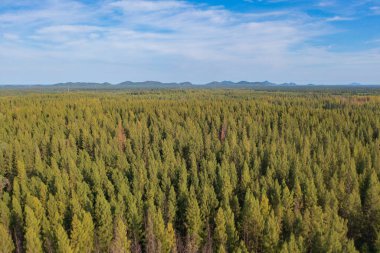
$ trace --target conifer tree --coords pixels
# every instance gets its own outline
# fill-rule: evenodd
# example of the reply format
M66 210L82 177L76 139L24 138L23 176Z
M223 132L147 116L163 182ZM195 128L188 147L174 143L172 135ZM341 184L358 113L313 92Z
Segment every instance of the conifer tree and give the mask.
M171 243L166 241L171 239L166 235L166 230L164 221L161 210L156 208L156 212L155 213L153 222L154 226L154 233L156 238L157 244L157 246L160 251L164 251L170 244Z
M84 233L82 234L83 238L82 241L86 247L86 250L82 252L90 252L93 250L94 240L94 225L92 217L90 213L88 212L86 212L83 214L82 225L84 229Z
M79 217L75 214L72 220L71 228L70 243L71 247L74 253L79 253L83 252L87 253L92 252L93 248L94 238L94 226L91 215L89 213L85 212L83 215L83 219L81 220L80 221Z
M55 231L56 248L56 252L61 253L71 253L73 252L71 248L69 239L66 232L63 227L59 224L58 224Z
M376 173L372 172L369 177L367 181L367 187L364 198L364 203L363 207L364 213L365 225L363 228L364 239L368 244L370 248L374 249L376 244L377 236L380 230L380 184Z
M239 237L238 232L236 228L235 221L235 216L233 211L227 206L225 211L224 212L225 219L226 223L226 232L228 237L227 242L227 252L233 252L239 248L238 243L239 245Z
M222 208L219 208L216 214L215 219L215 224L214 239L217 252L223 253L221 252L227 252L226 247L227 240L226 225L225 217L224 212Z
M121 253L130 252L130 242L128 238L127 237L127 228L121 217L117 217L115 220L114 231L114 235L111 246L111 252L114 253Z
M43 168L44 170L43 166L44 167L43 163L41 159L41 155L40 151L38 147L36 147L35 150L34 167L37 173L41 173L40 174L42 177Z
M35 216L33 211L29 206L25 206L25 217L26 222L25 229L25 240L26 242L25 249L27 253L38 253L43 252L41 239L40 238L40 226L39 222Z
M201 241L201 233L202 223L200 213L200 211L193 187L190 188L190 189L187 206L186 211L186 222L187 244L187 248L188 252L197 252L198 249Z
M164 249L165 252L176 253L177 251L177 247L176 236L175 231L171 222L170 221L167 225L166 232L166 238L165 242Z
M282 247L280 252L283 253L299 253L303 252L302 243L302 237L301 240L297 240L294 235L295 234L291 234L289 241L285 242Z
M133 195L129 194L126 202L128 206L127 214L128 228L130 229L131 233L131 249L132 251L136 250L140 250L140 240L142 236L142 216L141 212L139 212L136 201L133 196Z
M145 218L145 248L146 252L158 252L161 250L157 240L156 235L154 232L155 227L153 219L154 219L153 215L154 211L154 206L151 205L147 210Z
M249 185L249 184L251 180L250 176L249 169L247 162L244 162L244 163L241 173L241 188L244 190L246 190Z
M280 221L276 219L276 218L273 211L272 211L269 216L266 220L265 224L263 240L263 250L268 253L272 252L276 252L278 251L277 246L280 239Z
M167 201L167 206L166 217L167 222L173 222L176 214L177 208L176 194L173 186L171 186L169 192L168 200Z
M96 199L95 210L96 229L97 243L97 249L101 251L102 252L108 251L113 236L112 229L113 228L112 215L109 203L108 202L105 198L103 193L101 192L97 195Z
M2 224L6 227L9 227L11 222L11 213L6 203L0 199L0 224Z
M250 191L247 191L245 198L243 207L242 211L241 226L242 237L247 247L248 251L253 251L257 250L262 239L262 235L265 223L260 207L259 201L256 199Z
M4 226L1 222L0 224L0 236L1 240L0 245L0 253L11 253L14 251L15 247L10 234L6 226Z
M16 196L18 195L14 194L13 193L12 200L12 214L13 234L14 232L16 250L19 252L22 250L23 246L23 237L24 233L23 231L24 221L23 217L22 208L18 198ZM19 184L15 184L13 185L17 185ZM13 188L16 189L18 188Z

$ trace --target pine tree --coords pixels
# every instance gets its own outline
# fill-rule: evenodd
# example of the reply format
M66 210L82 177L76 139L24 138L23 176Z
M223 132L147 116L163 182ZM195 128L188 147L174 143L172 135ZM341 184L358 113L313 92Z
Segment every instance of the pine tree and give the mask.
M2 201L0 197L0 224L2 224L6 227L9 227L11 222L11 213L7 205L8 204L4 202L6 201Z
M254 251L258 248L261 241L265 223L264 224L264 219L262 215L262 211L260 209L260 205L258 200L254 197L250 191L247 191L245 198L243 207L242 211L241 226L242 237L249 251Z
M45 211L41 203L38 198L33 196L29 194L27 194L26 201L26 205L28 205L33 211L34 215L36 218L40 227L41 228L43 224L43 220L46 218L45 215Z
M86 250L81 252L90 252L93 250L94 240L94 225L92 217L90 213L86 212L83 215L82 224L84 231L82 234L83 239L81 240L83 241L86 248Z
M289 241L285 242L282 247L280 252L283 253L299 253L303 252L302 243L302 237L301 240L297 240L294 235L295 234L291 234Z
M34 214L33 210L28 206L25 206L25 215L26 219L25 236L26 244L25 248L27 253L36 253L43 252L41 239L40 238L40 225L37 219Z
M169 222L167 225L166 232L166 238L165 242L164 249L165 252L176 253L177 251L177 245L175 231L173 227L172 223Z
M273 211L272 211L269 216L266 220L265 224L263 240L263 248L264 252L268 252L268 253L272 252L276 252L278 251L277 246L280 239L280 221L276 219L276 218Z
M108 202L105 198L102 192L101 192L96 196L95 213L96 226L97 244L97 249L101 251L101 252L105 252L109 250L110 243L112 240L113 235L112 230L112 215L110 206Z
M81 252L87 253L92 252L93 248L94 236L94 226L91 215L89 213L85 212L83 216L82 222L76 214L73 216L71 227L72 227L71 232L70 239L71 237L70 244L72 249L74 253L83 253Z
M128 226L131 236L131 251L140 250L140 240L142 237L142 212L139 212L136 201L132 194L128 194L126 203L128 204L127 215Z
M306 185L304 193L304 202L305 208L308 208L313 206L316 205L317 201L317 195L316 188L314 184L313 180L308 180L306 183Z
M240 181L241 183L241 187L245 192L248 187L250 183L251 180L250 175L249 168L247 162L244 162L244 164L241 173L241 177Z
M156 208L156 209L153 221L154 227L154 232L156 240L157 247L160 252L165 251L165 248L169 248L167 246L171 243L166 241L172 239L167 237L166 230L164 220L162 215L161 210Z
M44 167L43 163L41 159L41 155L40 151L38 147L36 147L35 150L34 167L34 168L38 174L39 173L42 177L43 174L42 173L44 169L43 167Z
M291 232L292 230L293 232L293 227L294 221L295 219L293 210L294 204L293 194L291 193L286 185L287 184L283 184L281 206L283 209L283 216L282 221L283 223L282 232L285 237L289 237Z
M176 214L177 208L176 194L173 186L171 186L169 192L169 194L167 202L166 220L168 222L173 222Z
M22 250L23 246L23 234L24 236L23 230L24 222L21 204L20 203L16 193L14 193L12 197L12 220L14 236L15 243L16 249L19 253ZM14 183L14 187L15 186L19 184ZM15 187L17 193L17 186L16 188Z
M363 231L364 239L368 244L369 248L375 248L376 238L377 234L380 230L380 184L378 179L376 173L372 172L367 181L367 187L364 198L364 203L363 207L364 213L364 222L365 226L363 227Z
M111 246L111 252L114 253L121 253L130 252L130 242L127 237L127 228L121 217L117 217L115 220L114 231L114 235L113 240Z
M215 219L215 224L214 239L217 251L218 252L222 253L223 252L227 252L226 247L227 240L226 225L225 217L224 212L222 208L219 208L216 214Z
M71 253L73 252L71 248L69 239L66 232L63 227L59 224L58 224L55 231L56 247L56 252L59 253Z
M11 237L7 228L1 222L0 225L0 236L1 240L0 245L0 253L11 253L14 251L15 247Z
M157 240L156 235L154 232L155 226L153 221L154 219L153 214L155 210L154 205L151 203L149 207L147 209L145 217L145 248L146 252L159 252L160 250L160 245L157 245Z
M84 248L83 242L81 237L82 233L82 224L77 215L75 214L72 220L71 225L71 236L70 234L71 242L71 246L74 252L77 253L78 253L85 249Z
M202 223L200 213L200 211L193 187L190 188L186 212L186 224L187 242L187 246L188 252L197 252L198 249L201 241L201 233Z
M236 228L235 221L235 217L234 213L231 209L231 208L227 206L225 211L224 212L225 219L226 223L226 232L228 237L227 240L227 251L229 252L233 252L239 248L239 237L238 232Z

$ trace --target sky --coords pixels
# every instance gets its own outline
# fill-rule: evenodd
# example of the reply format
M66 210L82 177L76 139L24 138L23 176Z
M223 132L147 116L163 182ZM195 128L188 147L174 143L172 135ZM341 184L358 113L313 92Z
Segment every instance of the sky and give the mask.
M380 0L319 0L315 1L287 0L63 0L0 0L0 84L49 84L63 82L111 82L155 80L165 82L182 82L205 83L213 81L250 81L295 82L301 84L347 84L356 82L368 84L380 84Z

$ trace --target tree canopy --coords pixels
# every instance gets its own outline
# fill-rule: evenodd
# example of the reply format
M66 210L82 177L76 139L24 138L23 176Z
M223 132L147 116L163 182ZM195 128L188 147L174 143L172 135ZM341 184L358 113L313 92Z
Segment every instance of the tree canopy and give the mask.
M40 94L14 94L0 96L0 252L213 252L380 252L380 96L375 94L336 94L332 91L303 93L291 92L258 92L247 90L201 90L139 91L127 92L83 92Z

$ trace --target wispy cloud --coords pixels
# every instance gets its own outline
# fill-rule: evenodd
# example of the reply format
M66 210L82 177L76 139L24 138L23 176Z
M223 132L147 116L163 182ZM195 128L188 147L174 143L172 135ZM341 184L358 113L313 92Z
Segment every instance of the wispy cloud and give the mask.
M323 0L325 1L321 1L317 3L317 6L322 7L330 7L335 5L336 4L335 1L331 0Z
M373 6L370 8L373 13L377 15L380 15L380 6Z
M351 17L350 17L334 16L333 17L327 18L326 21L329 22L345 21L350 21L355 19Z
M165 81L189 81L199 82L228 79L235 80L257 80L270 79L274 81L323 82L334 82L351 80L357 72L367 73L375 67L380 67L380 58L378 50L350 53L335 53L324 47L313 46L310 41L335 31L327 23L349 19L338 15L329 19L313 18L304 13L287 10L277 11L265 11L252 13L231 11L221 6L213 6L173 0L135 0L101 1L90 5L71 0L42 0L43 4L31 7L26 0L23 4L29 8L18 8L0 13L0 65L0 83L79 81L114 81L155 79ZM373 82L380 78L374 74L370 74L357 81Z

